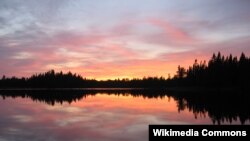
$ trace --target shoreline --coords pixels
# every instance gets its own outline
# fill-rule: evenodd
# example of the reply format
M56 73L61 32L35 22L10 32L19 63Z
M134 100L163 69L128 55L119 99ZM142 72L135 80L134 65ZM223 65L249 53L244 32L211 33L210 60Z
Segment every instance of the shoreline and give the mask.
M164 87L166 88L161 87L157 88L158 87L147 88L139 87L141 88L125 87L127 88L119 87L98 87L94 88L90 87L88 88L0 88L0 91L4 91L27 90L63 90L90 90L97 91L95 90L105 91L105 90L109 91L113 91L120 90L118 91L137 90L164 90L168 91L185 92L197 92L206 90L207 91L227 91L244 90L250 90L250 89L249 89L245 87Z

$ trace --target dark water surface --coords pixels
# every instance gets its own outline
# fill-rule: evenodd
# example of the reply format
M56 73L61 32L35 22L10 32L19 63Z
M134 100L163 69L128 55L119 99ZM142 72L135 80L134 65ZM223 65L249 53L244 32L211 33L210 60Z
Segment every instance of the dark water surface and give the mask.
M208 94L184 92L172 92L164 90L136 90L130 89L120 90L116 89L110 90L106 89L102 90L86 90L77 89L73 90L0 90L0 141L25 141L29 140L38 141L66 141L70 140L89 141L144 141L148 140L148 125L151 124L249 124L250 114L249 94L242 93L238 94L227 94L211 92Z

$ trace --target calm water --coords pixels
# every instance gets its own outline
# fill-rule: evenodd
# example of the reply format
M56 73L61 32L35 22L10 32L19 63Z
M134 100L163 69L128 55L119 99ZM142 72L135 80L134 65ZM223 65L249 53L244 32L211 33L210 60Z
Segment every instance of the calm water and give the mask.
M55 141L53 140L64 141L72 140L87 141L144 141L148 140L148 124L213 124L213 117L216 115L212 115L211 111L205 109L200 111L188 107L187 101L184 101L184 106L180 99L170 95L163 95L153 96L149 93L145 94L128 92L100 92L96 91L92 93L90 92L84 94L71 92L64 93L46 94L46 90L42 93L18 92L2 92L0 102L0 141L9 141L13 140L17 141L38 140ZM236 116L231 122L232 123L240 124L239 117ZM226 120L223 116L224 123L229 124L231 119L226 116ZM245 120L245 124L249 124L249 120ZM250 119L247 113L247 119ZM48 97L47 95L53 95Z

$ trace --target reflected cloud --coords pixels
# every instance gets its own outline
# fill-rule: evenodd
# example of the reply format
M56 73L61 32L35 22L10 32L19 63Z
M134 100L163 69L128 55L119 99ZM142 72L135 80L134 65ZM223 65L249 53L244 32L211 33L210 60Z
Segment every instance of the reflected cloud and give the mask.
M24 91L5 92L1 91L1 96L4 98L0 100L0 107L9 107L7 108L0 108L0 135L2 140L14 140L18 137L19 141L23 141L31 139L34 140L49 140L53 141L58 140L64 141L68 140L105 141L115 141L120 140L125 141L129 140L134 141L143 140L147 140L148 124L213 124L213 120L220 121L225 124L233 123L234 124L239 124L239 120L235 119L230 121L231 116L236 117L243 114L238 113L230 108L231 114L225 109L218 109L223 111L226 116L222 116L216 112L223 113L219 111L214 111L215 108L210 109L211 104L204 101L196 101L189 97L184 97L188 94L181 95L181 93L174 93L170 91L149 91L115 90L111 91L105 90L101 91L95 90L81 90L63 91L57 90L43 91ZM245 124L249 124L249 118L245 118ZM46 98L45 92L51 96ZM245 111L243 116L247 117L248 115ZM219 101L214 100L214 103L219 104ZM200 106L198 106L200 102L204 103ZM207 100L211 99L208 95Z
M33 117L25 115L15 115L11 117L15 119L14 120L18 121L19 122L26 123L34 121Z
M66 113L64 112L72 113L85 112L85 110L78 107L64 107L62 110L61 106L52 106L54 107L49 106L45 109L52 111L62 112Z
M74 117L76 116L72 117L71 117L68 119L63 118L55 120L55 122L57 125L62 127L71 125L72 124L82 122L84 119L83 118L79 116L80 117Z

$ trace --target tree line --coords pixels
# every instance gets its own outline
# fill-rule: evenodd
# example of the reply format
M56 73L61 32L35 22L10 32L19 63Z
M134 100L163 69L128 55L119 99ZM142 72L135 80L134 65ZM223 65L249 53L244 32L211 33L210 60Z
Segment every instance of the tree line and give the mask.
M195 60L194 64L187 69L183 67L178 66L177 74L176 75L173 81L177 81L175 85L196 86L202 86L223 87L230 87L234 86L241 87L245 87L250 86L250 58L246 57L244 53L241 54L239 59L235 56L234 58L231 53L229 56L224 56L219 52L217 55L213 54L212 58L206 64L206 61L203 61L199 62Z
M145 77L141 79L135 78L130 80L128 79L120 79L112 80L98 81L94 79L86 79L79 75L70 72L66 73L60 72L56 72L53 70L43 73L31 75L33 76L26 78L23 77L21 78L14 77L8 78L4 76L0 79L0 88L112 88L110 87L117 88L161 88L183 86L193 86L216 87L245 87L250 86L250 58L243 53L241 55L238 60L237 56L232 57L231 53L229 56L223 56L220 52L217 54L213 54L211 58L208 62L204 61L199 62L195 60L193 65L188 68L178 66L176 74L173 78L155 77Z

